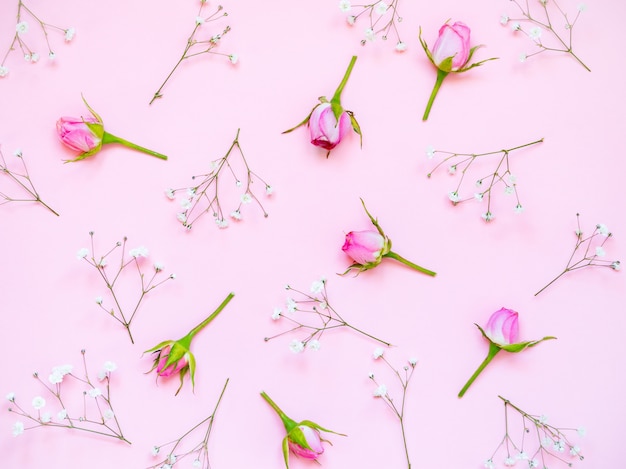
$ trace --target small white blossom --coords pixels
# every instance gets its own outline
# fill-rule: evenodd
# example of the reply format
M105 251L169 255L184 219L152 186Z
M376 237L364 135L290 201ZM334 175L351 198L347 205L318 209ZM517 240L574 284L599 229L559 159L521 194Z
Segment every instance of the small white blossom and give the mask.
M57 366L53 367L52 371L48 379L53 384L58 384L62 382L65 375L70 374L73 368L72 365L67 364L65 365Z
M107 264L107 262L105 258L103 257L98 261L97 266L100 268L104 268Z
M508 180L510 184L516 184L517 180L517 176L512 174L509 174L508 176Z
M460 198L458 192L454 191L448 194L449 199L454 203L456 203L460 201Z
M511 28L513 32L521 30L521 28L520 23L516 22L515 22L511 24Z
M205 20L203 17L199 16L198 16L195 18L195 23L198 25L204 24Z
M510 18L506 15L502 15L500 18L500 22L502 25L506 25L508 23L509 19Z
M10 402L14 402L15 400L15 394L14 392L10 392L5 396L8 401Z
M512 186L506 186L504 190L504 191L506 195L510 195L514 193L514 187Z
M139 246L141 247L134 248L129 251L129 255L132 257L136 258L143 257L147 257L148 255L148 249L143 246Z
M382 15L383 15L387 12L388 8L388 6L385 2L381 1L379 1L374 8L374 10L377 14Z
M451 174L451 175L456 173L457 169L456 165L452 165L448 167L448 173Z
M310 289L311 293L316 294L318 294L324 291L325 280L323 277L322 279L314 281L311 286Z
M233 64L237 64L238 62L238 55L236 54L230 54L228 57L229 61Z
M349 12L351 9L351 2L348 0L340 0L339 3L339 9L343 12Z
M551 446L555 443L554 442L551 438L547 437L543 437L541 440L541 445L544 447L553 447Z
M103 301L103 297L99 296L95 298L95 300L96 304L101 305L102 305Z
M481 215L481 216L484 220L488 222L492 220L493 220L494 216L492 213L493 212L487 212Z
M60 422L61 421L67 418L67 410L65 409L63 409L57 413L57 418Z
M241 202L245 204L251 203L253 199L250 193L247 192L241 195Z
M16 31L19 35L27 33L29 29L29 26L27 22L25 21L23 21L16 24Z
M50 60L54 60L56 58L56 54L52 51L50 51L48 55L48 57Z
M77 253L76 255L78 259L81 259L86 258L89 253L89 250L86 248L81 248Z
M565 448L565 443L563 440L559 440L555 442L554 441L553 449L556 451L560 452L564 452Z
M18 436L24 433L24 426L23 422L19 422L19 421L14 423L12 431L13 436Z
M516 459L521 460L528 460L529 458L527 454L525 452L521 451L516 455Z
M272 194L274 189L273 188L272 186L268 185L266 185L265 190L267 196L268 194L268 196Z
M587 7L587 5L583 3L580 3L577 8L579 12L583 12L586 11Z
M288 312L293 313L297 310L297 305L296 301L291 298L287 298L287 308Z
M177 219L183 224L187 222L187 217L185 213L177 213Z
M153 265L156 272L160 272L164 270L164 264L160 262L155 262L154 265Z
M24 60L28 62L32 61L31 60L31 55L29 54L24 54Z
M485 461L484 466L485 468L490 469L494 469L495 467L494 463L493 463L492 459L489 459Z
M355 24L356 18L354 15L351 15L347 17L346 20L349 25L352 26Z
M530 460L528 464L529 464L529 468L534 468L538 467L539 464L537 460L533 459L534 460Z
M507 457L504 461L504 465L508 467L514 466L516 463L515 459L511 458L512 457Z
M310 341L309 341L307 345L310 350L317 351L321 348L321 345L319 341L315 339L314 339Z
M90 397L95 398L102 395L102 394L101 390L97 387L95 387L93 388L88 390L87 393Z
M183 210L187 210L191 208L192 206L192 200L191 200L187 198L184 198L179 201L179 203Z
M527 56L526 53L520 53L519 57L519 61L522 63L523 63L527 60Z
M195 459L192 464L192 467L195 468L200 468L202 467L202 463L199 459Z
M524 207L520 204L518 203L514 209L514 210L516 214L520 214L524 211Z
M177 458L174 454L170 454L169 457L169 463L173 465L176 462Z
M46 402L44 398L40 396L36 396L32 401L32 405L36 410L40 410L41 409L45 406Z
M544 414L541 414L539 418L539 422L542 424L546 424L548 421L548 416Z
M4 77L8 75L9 71L9 68L5 66L0 66L0 77Z
M484 194L482 193L474 193L474 198L478 201L483 201Z
M290 350L294 353L300 353L304 351L304 343L295 339L289 345Z
M621 265L620 261L614 261L610 266L613 270L618 271L621 269Z
M427 155L428 159L432 159L434 156L436 151L434 147L435 146L429 145L426 149L426 157Z
M373 354L373 358L376 359L377 359L383 356L384 352L384 350L382 347L378 347L374 350Z
M540 38L542 34L542 29L539 27L534 27L530 29L529 33L529 37L533 40L537 42Z
M154 445L151 451L152 456L157 456L159 454L160 450L160 448Z
M238 210L236 210L232 212L231 211L230 216L235 220L241 220L242 218L241 212Z
M114 412L110 409L108 409L103 412L103 417L105 420L109 420L113 418L114 416Z
M43 423L47 423L51 422L51 415L49 412L45 412L41 415L40 420Z
M369 378L372 379L374 378L374 374L373 372L369 372L368 375Z
M414 367L416 366L418 361L417 358L412 357L408 359L410 366Z
M219 229L224 229L228 227L228 221L224 219L222 219L216 218L215 221Z
M387 388L385 384L381 384L374 390L373 395L376 397L384 397L387 393Z
M598 245L595 249L596 256L603 257L607 254L606 253L603 247L599 246Z
M114 371L117 370L117 364L111 361L106 361L103 366L103 369L109 373Z
M367 28L364 33L366 40L370 41L374 41L375 37L375 34L372 28Z
M31 56L31 63L35 63L38 62L40 57L38 53L32 53Z
M65 31L65 41L67 41L68 42L72 40L75 34L75 28L70 28L66 30Z
M577 445L570 448L570 455L574 456L578 456L581 450L579 446L578 447Z
M173 189L169 188L164 191L165 194L168 199L173 200L175 199L175 193Z
M608 228L607 225L603 224L598 224L596 227L599 234L604 235L602 236L607 236L611 233L610 232Z
M275 321L280 319L282 313L282 309L278 307L275 307L272 315L271 318Z
M398 52L405 52L407 49L407 44L404 42L400 41L396 44L395 49Z

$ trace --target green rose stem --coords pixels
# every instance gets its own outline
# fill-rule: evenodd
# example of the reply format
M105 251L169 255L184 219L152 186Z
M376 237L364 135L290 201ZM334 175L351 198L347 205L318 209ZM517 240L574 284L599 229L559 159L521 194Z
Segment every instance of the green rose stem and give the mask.
M425 121L428 119L431 108L440 88L443 81L449 73L439 69L437 71L437 77L435 85L432 91L423 116L422 120Z
M335 92L330 102L333 113L338 121L343 111L340 102L341 94L346 85L354 66L358 56L353 56L342 80Z
M188 350L189 349L191 342L195 335L203 329L207 325L224 309L234 296L234 292L228 293L228 295L213 313L190 331L187 335L178 341L182 345L186 346Z
M418 271L431 276L436 276L436 272L430 270L422 267L408 260L394 252L391 251L381 257L386 257L394 259Z
M491 342L490 341L488 355L470 378L461 390L458 395L460 399L465 393L471 385L483 370L491 361L501 350L499 346Z
M135 144L105 131L102 137L102 144L117 143L142 152L161 159L167 160L167 156L157 152L153 151L141 146Z
M288 433L299 424L288 417L272 399L262 390L261 395L275 411L281 419Z

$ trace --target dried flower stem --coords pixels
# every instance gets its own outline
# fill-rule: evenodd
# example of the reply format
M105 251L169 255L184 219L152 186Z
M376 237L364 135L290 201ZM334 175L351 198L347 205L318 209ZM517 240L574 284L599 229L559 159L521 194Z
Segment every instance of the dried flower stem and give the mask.
M174 73L184 60L203 54L210 54L225 55L231 57L227 54L218 54L212 51L218 44L223 35L227 34L230 30L229 25L224 29L221 34L216 35L207 40L197 40L196 34L202 25L209 22L216 21L229 15L226 11L222 13L223 8L220 4L216 10L206 18L202 18L202 10L207 4L206 0L201 0L199 9L195 25L187 40L187 43L182 55L154 95L149 103L150 105L157 99L163 97L162 91L165 86Z
M360 41L364 47L368 40L372 40L376 36L381 35L383 40L387 40L390 33L393 32L397 39L396 44L403 43L400 37L400 33L396 24L402 22L402 18L399 13L398 8L399 0L392 0L387 6L387 10L381 13L375 11L377 7L385 2L379 0L373 3L369 4L352 5L352 8L362 8L359 13L350 17L350 24L354 24L360 17L367 17L369 21L369 30L371 30L371 35ZM389 19L388 12L392 12Z
M179 461L188 456L197 453L196 461L200 461L201 466L193 466L205 469L210 469L208 443L212 430L216 414L230 379L227 379L221 392L217 402L211 415L200 422L187 431L179 438L152 448L155 455L159 453L161 449L166 446L173 445L166 457L160 462L149 467L149 469L159 468L166 464L173 464L172 461ZM185 439L188 436L208 422L202 441L194 446L190 450L180 454L176 454L177 449Z
M60 215L58 213L44 202L35 188L30 177L26 164L21 151L16 151L15 156L21 161L23 173L16 172L9 169L1 149L0 150L0 172L5 174L31 196L33 198L14 198L4 193L0 192L0 198L5 200L4 202L0 202L1 205L11 202L36 202L41 204L54 214L58 216Z
M593 239L602 234L600 229L602 225L597 225L591 235L583 239L583 233L580 226L580 215L576 214L577 220L576 241L575 246L564 270L536 293L535 297L564 275L569 272L591 266L607 267L616 271L620 269L620 261L613 261L600 259L597 250L591 254L591 246ZM574 255L586 243L582 257L574 262ZM601 249L612 235L612 233L604 233L604 238L598 247Z
M95 386L89 377L85 357L85 350L81 350L84 379L70 372L64 375L88 386L87 390L82 392L83 396L83 414L77 417L70 415L62 394L62 381L51 386L42 380L37 372L33 373L33 377L38 380L48 392L52 394L65 413L64 417L59 423L51 420L44 420L39 409L36 416L31 415L17 403L15 399L10 401L15 407L10 407L9 411L21 416L36 424L24 430L42 427L64 428L82 431L118 439L126 443L131 444L124 436L117 417L113 410L111 399L110 380L110 373L106 372L101 380L106 383L105 392L101 392L99 387ZM88 417L88 400L93 400L98 417ZM106 411L111 411L112 416L108 419L105 414ZM95 391L92 397L86 395L91 391Z

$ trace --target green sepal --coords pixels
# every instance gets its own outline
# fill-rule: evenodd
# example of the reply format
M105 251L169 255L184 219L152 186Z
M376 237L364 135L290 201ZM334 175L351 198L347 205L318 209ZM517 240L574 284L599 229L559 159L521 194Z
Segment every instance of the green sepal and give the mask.
M340 120L341 115L343 114L344 110L339 101L339 100L335 101L334 99L330 101L331 107L332 110L337 123L338 124Z
M346 111L348 110L344 111L347 113L350 118L351 124L353 129L360 137L360 146L362 149L362 144L363 138L360 126L357 121L352 111Z
M289 133L302 126L308 123L310 119L312 114L315 110L321 104L328 102L326 98L324 97L320 97L319 100L321 102L314 106L310 112L305 119L294 127L282 132L281 134L285 134Z
M431 53L426 42L422 37L422 30L420 25L418 37L421 44L427 56L431 63L436 66L436 64L435 64Z
M381 251L381 259L385 255L390 252L392 243L391 241L385 234L378 222L377 218L374 218L367 209L365 204L362 198L360 198L364 209L369 218L371 222L376 228L381 236L385 239L385 245Z
M303 425L308 426L312 428L326 432L335 434L341 436L347 436L347 435L324 428L314 422L308 420L304 420L299 423L299 425Z
M154 347L143 352L143 354L155 352L155 351L160 350L166 346L174 343L175 342L171 340L167 340L160 343Z
M195 383L194 379L195 375L196 361L194 356L189 350L188 352L189 367L189 371L192 387L192 392L195 388Z
M551 336L547 336L539 340L533 341L529 341L512 344L504 345L493 342L486 334L484 330L477 324L475 324L480 331L484 338L488 340L492 344L502 350L512 353L519 353L527 348L532 347L538 344L543 341L557 339L556 337Z
M295 426L288 434L287 437L289 441L305 449L312 450L306 439L303 432L299 426Z
M288 438L286 435L285 437L282 441L282 445L283 455L286 467L286 469L289 469L289 453Z

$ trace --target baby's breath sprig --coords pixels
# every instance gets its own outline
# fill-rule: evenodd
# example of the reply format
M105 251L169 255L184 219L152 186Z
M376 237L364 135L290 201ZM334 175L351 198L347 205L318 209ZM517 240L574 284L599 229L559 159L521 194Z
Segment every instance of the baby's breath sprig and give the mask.
M603 267L607 267L615 271L619 271L621 267L619 259L614 261L602 259L606 254L604 247L605 244L612 235L607 226L603 224L597 224L590 236L584 237L580 224L580 216L577 212L577 228L574 232L576 236L576 242L572 253L564 270L546 285L537 292L535 297L561 277L569 272L592 266ZM585 251L579 253L582 257L576 260L574 258L579 249ZM602 239L600 243L593 240L599 235Z
M192 176L192 180L201 180L199 184L189 187L174 189L168 189L164 192L170 200L174 200L177 193L183 192L185 196L179 200L184 211L177 214L177 219L190 231L194 222L203 215L209 213L213 216L216 224L219 228L228 228L228 222L226 218L219 198L222 186L217 183L222 181L221 177L225 171L226 175L231 174L236 188L243 188L239 197L237 208L230 212L230 217L237 222L242 219L242 206L254 202L258 205L265 218L269 216L259 199L252 189L252 184L257 180L264 185L266 195L270 196L273 192L273 188L250 168L240 145L239 138L240 129L238 129L234 140L224 156L211 162L211 170L208 174L204 174ZM230 158L233 153L240 155L245 170L245 184L237 174L236 167Z
M19 49L22 53L25 60L31 63L38 63L40 56L29 44L26 40L29 30L29 23L25 18L26 14L38 23L43 33L48 51L48 55L49 59L54 60L56 54L53 50L49 38L49 30L56 31L64 34L65 41L69 42L73 39L75 32L75 28L64 28L47 23L39 18L33 11L26 6L22 0L18 0L17 13L17 22L14 35L11 43L0 64L0 78L8 75L9 69L6 65L7 59L12 51Z
M579 436L584 436L585 430L582 426L577 429L571 428L559 428L549 424L545 415L538 416L529 414L513 404L502 396L497 396L504 402L505 434L502 440L496 448L491 457L485 461L484 468L493 469L497 466L493 459L502 447L505 452L504 466L514 466L517 461L522 461L524 467L533 468L541 467L547 469L549 461L557 460L569 467L574 466L572 461L584 459L580 447L572 443L565 432L577 432ZM517 444L513 439L518 437L510 434L509 425L509 409L518 413L522 419L522 433ZM570 454L566 460L566 452ZM537 437L534 443L533 436ZM527 439L531 439L530 444Z
M373 372L369 373L369 377L376 386L373 394L375 398L379 398L389 407L399 420L401 428L403 441L408 469L412 469L409 457L406 434L404 423L405 409L405 405L407 397L407 390L415 368L417 364L417 360L412 358L408 360L408 365L404 365L401 372L393 367L384 356L384 351L381 347L374 350L373 357L376 360L382 360L394 374L400 383L402 390L402 397L401 401L398 405L389 393L386 384L377 381Z
M511 148L477 154L473 153L462 153L436 150L430 146L425 152L430 160L437 154L445 155L444 159L439 163L427 174L428 178L444 164L448 164L448 171L452 176L460 170L461 177L455 189L448 194L449 199L454 205L471 200L482 202L485 196L487 197L487 210L481 217L488 222L495 217L491 210L492 189L499 184L503 184L505 194L514 194L516 199L515 213L521 213L524 209L520 202L517 187L517 178L511 173L509 155L513 151L543 142L543 138L532 142ZM475 179L476 190L473 195L465 198L461 196L461 186L465 180L468 170L478 158L488 157L494 155L499 155L494 171Z
M95 268L105 283L113 304L111 307L104 306L104 299L99 295L95 300L96 304L104 311L125 327L132 343L134 342L130 327L133 320L145 296L150 292L167 281L176 278L175 274L171 274L164 279L157 281L157 277L163 272L164 266L158 262L153 263L152 275L147 278L142 268L143 263L140 259L148 256L148 249L142 246L131 249L128 253L129 259L125 258L126 244L127 240L125 236L121 242L117 242L108 252L100 256L95 254L94 239L94 231L89 233L91 240L91 254L88 248L81 248L77 254L77 259L83 259L90 265ZM129 266L136 269L139 280L141 291L134 305L130 314L123 312L120 296L115 290L123 272ZM107 271L109 259L116 251L121 251L117 264L118 268L113 268L113 272Z
M587 71L591 71L589 67L573 52L573 41L572 39L573 29L581 13L585 11L587 5L579 4L575 18L570 21L567 14L559 5L555 0L539 0L537 3L541 4L542 13L542 18L533 17L530 8L530 2L527 0L521 1L515 0L511 0L518 8L523 17L519 18L510 18L506 15L502 15L500 21L502 25L507 25L510 21L512 31L515 33L519 32L530 38L539 49L538 51L528 54L524 53L520 55L520 61L523 62L528 58L547 51L566 53L575 58ZM551 15L558 12L562 19L557 20L561 25L563 20L565 32L558 33L555 27L555 21ZM542 39L543 29L549 31L554 39L554 44L546 44ZM554 6L551 13L548 7L548 3ZM523 28L522 24L531 26L527 29Z
M208 442L210 437L218 408L226 390L229 380L227 379L222 390L214 409L211 415L200 422L187 431L179 438L164 444L152 447L152 455L156 457L160 454L162 449L166 447L172 446L165 458L158 462L147 469L165 469L163 468L171 469L175 463L182 461L185 457L196 456L189 467L205 469L210 469ZM185 439L206 424L203 440L184 452L177 450Z
M98 385L89 378L85 356L85 350L81 350L84 376L80 377L73 372L73 366L68 364L54 367L48 378L48 382L42 380L38 372L32 374L54 398L58 409L54 417L51 412L45 410L46 404L45 397L37 396L32 399L34 414L20 406L14 393L9 393L6 397L10 403L9 411L26 419L31 425L26 427L22 421L17 421L13 427L13 435L17 436L28 430L40 427L61 428L83 431L99 435L115 438L130 444L123 434L117 417L112 407L110 383L111 373L117 369L117 365L110 361L105 362L98 375L98 379L102 385ZM67 404L66 394L62 394L63 384L70 380L78 382L81 389L82 399L82 405L78 406L79 411L72 410Z
M396 38L395 50L399 52L403 52L407 49L407 45L401 39L397 24L402 22L402 18L399 14L398 9L399 0L391 0L388 5L384 0L379 0L369 4L352 5L349 0L339 0L339 9L343 12L350 13L346 20L350 26L354 26L359 18L367 19L368 25L364 32L365 38L360 41L363 46L369 42L373 42L377 36L381 36L383 40L387 40L392 31ZM352 7L361 10L354 14L352 12Z
M294 326L289 329L273 336L264 338L265 342L295 331L303 331L309 334L301 339L294 339L289 346L292 352L297 353L303 352L306 348L316 351L321 347L320 340L326 330L346 327L387 346L392 345L351 325L330 305L326 285L326 279L322 278L313 282L310 289L310 294L293 288L289 285L285 286L286 291L291 291L299 295L301 299L295 299L289 296L286 303L287 315L280 308L276 306L271 318L276 321L282 318ZM292 317L297 312L306 318L301 320Z
M16 184L21 187L22 190L29 194L31 198L23 198L23 196L14 197L0 191L0 205L12 202L36 202L41 204L54 214L58 216L60 215L44 202L35 188L31 179L21 150L16 150L13 155L20 160L22 168L18 171L9 169L9 167L0 148L0 172L8 176L8 178Z
M163 96L162 91L165 86L182 62L188 59L204 54L210 54L224 56L233 64L237 63L239 57L235 54L228 54L216 52L213 49L217 47L223 37L231 30L230 26L226 26L221 33L204 38L198 37L201 27L206 24L217 21L229 15L224 11L222 5L218 5L215 11L207 16L202 12L207 4L207 0L201 0L199 9L196 17L194 21L194 27L188 38L182 55L154 95L149 103L150 105L157 99Z

